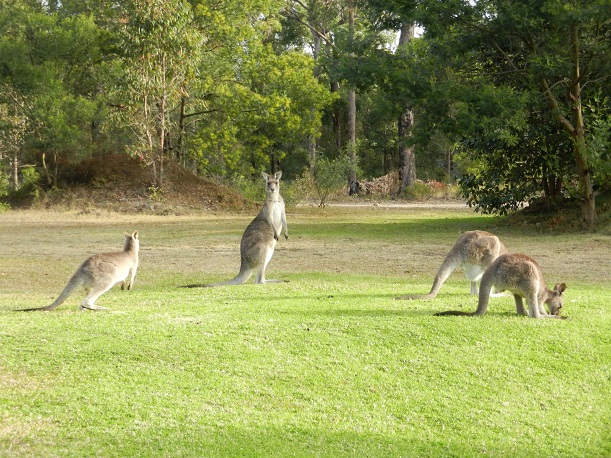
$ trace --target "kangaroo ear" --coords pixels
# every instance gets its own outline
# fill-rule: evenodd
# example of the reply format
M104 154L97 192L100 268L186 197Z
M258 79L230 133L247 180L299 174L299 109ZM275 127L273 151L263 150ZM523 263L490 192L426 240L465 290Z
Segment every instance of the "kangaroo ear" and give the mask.
M566 289L567 288L565 283L557 283L554 288L554 292L555 290L560 296Z
M262 176L266 181L269 180L269 175L267 173L263 172L262 173L261 172Z
M132 234L132 236L134 239L138 239L139 234L138 231L134 231Z
M280 179L282 175L282 171L277 171L279 172L276 172L274 176L276 179Z

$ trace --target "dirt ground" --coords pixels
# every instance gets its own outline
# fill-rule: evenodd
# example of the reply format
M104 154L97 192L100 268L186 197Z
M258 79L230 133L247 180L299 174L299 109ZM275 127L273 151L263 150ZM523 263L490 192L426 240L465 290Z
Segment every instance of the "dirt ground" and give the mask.
M419 285L417 293L426 293L439 266L460 232L479 228L497 232L511 251L527 253L540 262L549 285L557 282L595 284L609 284L611 280L611 237L597 234L570 234L548 235L494 226L494 219L490 218L484 227L475 227L470 209L444 203L436 207L415 205L371 205L331 207L323 210L308 207L289 209L290 239L280 239L268 271L267 278L316 273L394 277ZM124 232L139 230L141 235L141 267L137 281L152 284L164 278L169 282L204 282L232 278L239 270L239 240L244 229L256 212L237 214L211 212L180 216L111 213L100 210L87 213L77 212L26 210L0 213L0 293L22 293L28 291L46 291L51 296L59 291L76 268L85 258L98 252L121 250ZM456 271L451 278L467 283L461 272ZM401 286L396 293L405 294L409 292Z

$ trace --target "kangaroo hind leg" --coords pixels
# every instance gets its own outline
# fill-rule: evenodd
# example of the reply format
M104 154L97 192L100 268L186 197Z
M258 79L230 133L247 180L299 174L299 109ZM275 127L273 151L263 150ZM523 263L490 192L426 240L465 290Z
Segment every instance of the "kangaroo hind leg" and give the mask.
M267 280L265 278L265 272L268 265L272 258L274 251L274 246L272 246L267 248L265 252L263 262L259 266L256 277L255 283L259 284L272 283L280 283L284 280L277 280L273 279Z
M96 300L113 286L113 282L109 282L98 285L94 285L88 290L86 295L79 307L79 310L108 310L107 308L99 306L95 304Z
M522 297L517 294L514 294L514 298L516 307L516 312L517 314L526 316L529 314L528 313L524 306L523 299Z
M485 270L482 266L475 263L465 263L464 268L464 273L466 277L470 282L470 294L477 296L479 292L478 284Z
M539 306L536 291L531 293L527 294L526 301L528 305L528 313L529 317L534 318L540 318L541 314L539 310Z

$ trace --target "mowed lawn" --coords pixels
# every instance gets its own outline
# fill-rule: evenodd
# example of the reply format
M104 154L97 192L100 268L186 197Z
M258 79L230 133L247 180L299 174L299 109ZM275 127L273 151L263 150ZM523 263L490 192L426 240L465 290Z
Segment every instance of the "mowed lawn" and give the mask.
M547 234L538 226L507 227L498 219L476 215L466 208L407 208L367 206L288 209L290 239L280 240L266 277L284 279L287 283L181 290L180 285L228 279L239 269L239 238L254 215L214 213L181 217L32 211L0 213L0 457L215 457L219 456L304 457L611 457L611 237L603 234ZM474 310L477 304L461 271L454 273L433 301L395 301L395 295L428 292L437 268L461 231L482 229L497 233L511 252L523 252L537 259L549 285L566 282L564 320L537 320L516 316L511 296L492 298L485 317L435 317L434 312L453 309ZM13 309L47 305L55 299L80 263L94 253L121 250L124 232L140 231L141 263L133 291L111 290L97 301L111 311L77 312L82 290L53 312L22 313Z

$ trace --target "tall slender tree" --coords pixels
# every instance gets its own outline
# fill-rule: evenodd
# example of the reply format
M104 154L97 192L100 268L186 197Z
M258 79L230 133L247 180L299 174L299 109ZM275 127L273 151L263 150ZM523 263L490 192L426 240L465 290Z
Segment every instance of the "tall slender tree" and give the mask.
M406 98L403 102L403 108L398 120L399 169L399 181L400 183L398 193L400 194L408 187L413 186L416 179L416 160L413 141L411 142L412 131L414 124L414 116L413 101ZM415 24L412 22L402 22L397 49L397 52L401 52L402 48L406 47L414 37Z
M188 76L196 64L202 39L192 24L191 7L184 0L136 0L126 5L121 23L122 48L126 65L127 85L124 93L132 108L125 113L132 127L139 135L141 141L138 147L141 156L151 166L153 184L159 188L163 187L164 165L170 140L169 136L173 126L170 113L175 107L179 106Z

